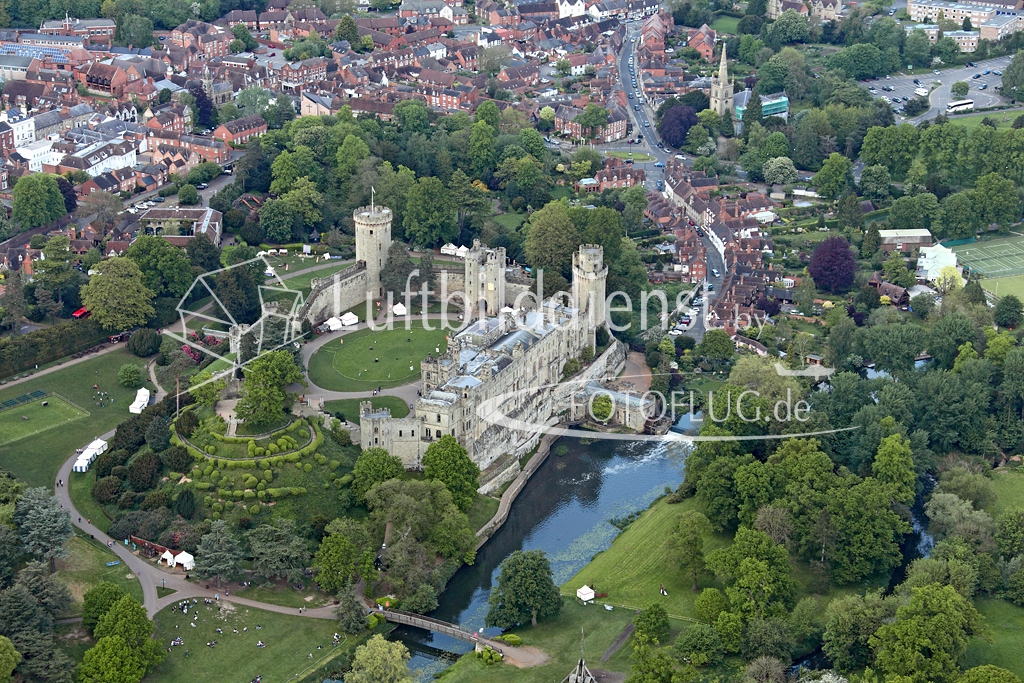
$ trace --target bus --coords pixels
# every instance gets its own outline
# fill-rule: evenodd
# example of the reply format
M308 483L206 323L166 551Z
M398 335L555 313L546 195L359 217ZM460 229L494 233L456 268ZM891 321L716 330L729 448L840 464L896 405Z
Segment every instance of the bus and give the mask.
M72 318L77 319L83 319L88 317L92 314L86 307L82 307L74 312L72 315Z
M949 114L967 111L972 111L974 108L974 100L969 99L948 102L946 109L946 113Z

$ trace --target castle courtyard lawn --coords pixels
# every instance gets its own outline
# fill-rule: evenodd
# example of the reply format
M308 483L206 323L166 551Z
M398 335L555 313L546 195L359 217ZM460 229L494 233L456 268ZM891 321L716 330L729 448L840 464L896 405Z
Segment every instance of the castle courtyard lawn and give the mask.
M133 574L123 562L107 568L106 563L120 560L115 554L99 542L89 538L80 531L68 543L69 558L56 560L57 575L70 589L73 599L71 616L80 616L82 612L84 593L102 581L114 583L141 603L144 597L139 581L135 577L127 578Z
M374 408L379 409L386 408L390 410L393 417L400 418L407 416L410 411L408 406L403 399L395 396L381 395L373 398L357 399L343 399L326 401L323 408L325 412L334 415L339 412L343 414L346 420L358 424L359 412L359 404L364 401L371 401Z
M487 522L491 520L498 509L500 503L499 499L488 495L477 494L471 506L467 512L469 520L470 528L475 531L484 526Z
M112 429L129 416L128 408L135 395L135 390L122 387L117 380L117 371L125 363L144 364L144 360L134 356L123 348L116 350L45 375L37 376L13 386L0 388L0 402L39 390L58 393L90 413L65 428L49 429L31 437L0 446L0 465L31 486L51 486L61 464L88 442ZM114 403L101 408L96 405L94 384L114 398Z
M424 330L417 321L409 331L402 328L375 332L369 329L359 330L327 343L318 350L309 361L309 377L314 384L324 389L339 391L366 391L379 387L388 388L405 385L420 378L420 363L427 355L445 351L447 330Z
M739 19L733 17L723 16L716 19L711 26L715 31L734 35L737 34Z
M86 411L75 406L55 394L32 402L0 412L0 446L5 446L65 425L88 415ZM43 406L44 401L47 405Z
M146 680L150 683L194 683L198 681L249 681L261 675L266 683L281 683L302 678L348 647L351 636L338 648L332 647L332 637L337 628L335 620L284 615L224 602L208 606L201 601L186 615L169 607L156 614L156 637L163 647L166 658ZM175 637L182 637L184 645L171 648L170 654L165 651ZM206 642L218 641L215 647L207 647ZM257 641L262 641L267 647L258 648Z

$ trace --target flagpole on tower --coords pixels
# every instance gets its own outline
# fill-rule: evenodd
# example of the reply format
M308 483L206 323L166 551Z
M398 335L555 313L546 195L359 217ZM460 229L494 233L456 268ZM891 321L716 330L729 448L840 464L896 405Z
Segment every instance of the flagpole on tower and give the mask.
M374 197L375 191L373 187L371 185L371 213L375 212L374 211Z

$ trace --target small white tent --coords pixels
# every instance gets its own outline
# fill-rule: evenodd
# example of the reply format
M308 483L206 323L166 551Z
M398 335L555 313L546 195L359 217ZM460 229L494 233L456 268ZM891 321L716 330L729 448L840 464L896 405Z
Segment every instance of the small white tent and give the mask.
M595 591L587 585L585 585L576 591L577 598L581 601L585 603L594 600L595 596Z
M351 326L356 325L359 321L357 316L350 311L342 315L340 320L343 326Z
M172 551L168 549L163 552L160 557L158 561L164 561L168 567L174 566L174 555Z
M331 317L324 323L329 330L333 332L340 330L343 326L342 320L336 317Z
M453 243L449 242L442 246L440 250L442 255L456 256L458 252L458 249Z
M174 557L174 566L181 566L186 571L192 571L194 568L194 557L186 551L181 551L176 555Z
M149 402L150 396L149 390L145 388L142 388L138 390L136 398L129 408L129 412L136 414L140 414L147 406Z
M106 451L108 447L108 443L101 439L94 439L87 447L82 450L73 466L73 471L78 472L86 472L91 464L98 456Z
M469 248L463 245L458 248L456 253L456 257L464 259L468 253Z
M403 303L398 303L393 306L393 314L397 316L404 316L407 314L407 310Z

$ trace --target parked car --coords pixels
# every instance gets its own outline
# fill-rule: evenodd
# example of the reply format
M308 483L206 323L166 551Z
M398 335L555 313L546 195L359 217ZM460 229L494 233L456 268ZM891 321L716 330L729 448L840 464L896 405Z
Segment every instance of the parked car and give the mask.
M981 90L986 90L988 86L988 84L986 83L984 83L980 85L978 89Z
M634 97L633 93L631 92L629 93L628 94L628 99L633 99Z
M158 197L154 197L152 201L156 203L162 203L166 200L165 199L164 197L156 196Z
M972 77L972 79L977 79L981 78L981 74L979 73L975 73Z
M989 75L991 72L991 70L987 69L983 71L983 75Z
M665 164L661 162L658 162L654 165L659 168L663 168L665 165Z
M197 191L198 190L204 190L208 188L210 186L206 183L201 183L196 186Z

